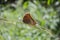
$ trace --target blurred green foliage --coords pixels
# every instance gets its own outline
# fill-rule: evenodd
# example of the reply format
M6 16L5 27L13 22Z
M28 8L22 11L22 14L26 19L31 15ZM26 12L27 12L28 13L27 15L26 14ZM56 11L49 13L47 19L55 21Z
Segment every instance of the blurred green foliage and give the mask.
M40 0L33 0L33 1L29 0L24 2L24 0L18 0L16 3L16 4L13 3L12 4L7 4L7 5L0 4L0 40L59 40L58 35L59 32L57 33L56 31L59 31L56 29L57 28L57 22L59 22L59 17L58 16L57 10L54 10L54 8L51 6L51 3L53 3L54 2L54 0L52 1L50 0L44 1L45 2L44 5L45 3L47 3L45 6L42 6L41 4L44 4L42 3L43 1ZM23 20L23 18L26 12L30 12L31 15L32 17L37 22L37 25L36 26L30 25L29 24L25 24L25 23L24 24L22 20ZM48 5L47 8L45 6ZM59 1L58 1L59 2ZM24 2L24 3L23 2Z

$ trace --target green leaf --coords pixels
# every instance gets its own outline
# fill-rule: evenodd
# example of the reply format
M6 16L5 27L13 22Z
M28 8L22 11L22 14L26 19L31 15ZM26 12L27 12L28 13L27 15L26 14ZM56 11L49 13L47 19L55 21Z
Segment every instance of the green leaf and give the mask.
M23 4L23 8L26 9L28 6L28 1Z

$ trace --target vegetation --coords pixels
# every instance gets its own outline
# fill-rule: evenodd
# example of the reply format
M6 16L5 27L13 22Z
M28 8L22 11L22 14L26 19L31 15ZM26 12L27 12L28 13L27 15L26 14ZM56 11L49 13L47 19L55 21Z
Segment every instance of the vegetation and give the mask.
M2 0L0 0L0 40L60 40L60 0L8 0L10 1L6 0L8 1ZM29 12L33 19L36 21L37 25L30 25L23 22L23 18L27 11L28 12Z

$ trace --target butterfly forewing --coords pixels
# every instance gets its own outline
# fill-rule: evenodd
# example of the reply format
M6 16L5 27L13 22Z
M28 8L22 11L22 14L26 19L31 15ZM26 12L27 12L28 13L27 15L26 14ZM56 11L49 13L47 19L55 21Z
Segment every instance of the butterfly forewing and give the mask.
M23 18L23 22L27 24L30 24L35 25L36 23L32 18L30 14L25 14L25 16Z

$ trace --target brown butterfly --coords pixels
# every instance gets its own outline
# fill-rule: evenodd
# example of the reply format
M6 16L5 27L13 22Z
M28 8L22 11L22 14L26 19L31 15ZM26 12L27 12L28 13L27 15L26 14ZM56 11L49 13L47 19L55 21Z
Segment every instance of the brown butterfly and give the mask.
M23 22L27 24L35 25L36 23L34 19L33 21L33 19L30 14L31 13L29 13L25 14L25 16L23 18Z

